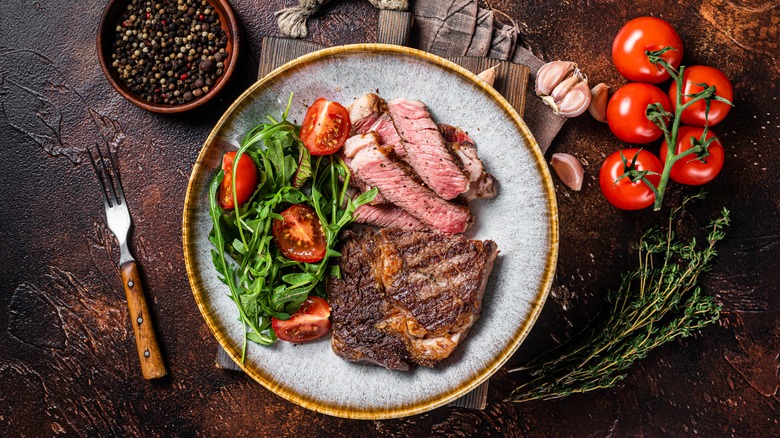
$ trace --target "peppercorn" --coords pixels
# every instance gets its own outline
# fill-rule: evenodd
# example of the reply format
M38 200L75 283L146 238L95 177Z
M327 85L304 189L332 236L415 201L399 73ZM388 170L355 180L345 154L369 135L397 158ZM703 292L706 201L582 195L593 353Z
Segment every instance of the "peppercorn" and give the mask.
M203 0L178 0L172 3L165 3L158 0L130 0L127 9L119 16L114 31L114 40L111 50L111 65L118 74L119 78L134 94L151 103L182 104L203 96L212 88L224 71L228 56L227 47L227 38L218 16L208 2Z

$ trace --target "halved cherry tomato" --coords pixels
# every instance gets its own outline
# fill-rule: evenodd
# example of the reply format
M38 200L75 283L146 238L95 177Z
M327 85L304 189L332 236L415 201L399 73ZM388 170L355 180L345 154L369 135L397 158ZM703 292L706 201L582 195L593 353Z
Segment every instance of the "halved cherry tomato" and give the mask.
M607 108L607 122L612 132L620 139L628 143L642 144L651 142L663 136L663 131L646 117L648 105L659 102L666 111L671 111L671 106L667 95L657 87L649 84L641 83L628 83L616 91L609 100Z
M639 17L628 22L622 27L613 41L612 52L613 61L619 72L628 80L656 84L671 78L669 74L663 67L652 65L644 51L657 51L667 47L672 47L676 49L665 52L661 57L674 68L678 68L683 57L683 47L681 39L672 26L664 20L653 17Z
M322 225L314 209L304 204L295 204L280 213L284 220L274 219L272 227L272 232L274 240L284 256L293 260L301 262L312 263L322 260L326 253L327 244Z
M707 139L712 138L716 139L708 146L706 157L700 158L694 153L684 156L673 165L669 176L678 183L689 185L702 185L714 179L722 169L725 155L723 146L712 131L708 130ZM695 127L681 126L678 131L678 137L675 155L691 148L691 140L702 138L704 127ZM660 153L661 161L666 162L668 145L665 141L661 147Z
M251 196L257 188L258 178L258 172L255 164L251 157L246 154L242 154L236 169L236 195L239 205L243 205ZM224 176L218 192L218 198L221 209L234 209L234 200L232 190L232 172L236 151L232 151L224 154L222 164L222 168Z
M683 76L683 85L681 101L683 105L692 99L689 95L694 95L705 89L700 84L705 84L716 87L716 95L733 102L733 89L730 81L720 70L707 66L692 66L684 69ZM682 123L694 126L705 126L705 100L700 100L690 106L683 111L681 119ZM731 109L731 105L713 100L706 120L709 126L713 126L721 122ZM672 108L676 108L676 83L672 82L669 91Z
M282 340L297 343L303 343L318 339L326 335L330 329L330 307L326 300L322 298L314 296L310 296L304 301L299 310L295 313L287 320L282 320L272 317L272 327L277 337Z
M323 98L319 98L309 108L302 124L300 134L301 139L311 155L327 155L338 151L348 139L351 128L351 124L348 110L338 103L329 101Z
M632 182L629 177L619 178L630 170L629 166L636 159L634 169L638 171L648 170L657 174L648 174L644 177L656 187L660 181L660 174L663 170L663 166L657 157L648 151L634 148L621 150L626 162L625 164L621 157L621 151L617 151L607 157L601 168L599 177L600 187L607 200L616 207L625 210L638 210L652 205L656 199L653 192L644 181Z

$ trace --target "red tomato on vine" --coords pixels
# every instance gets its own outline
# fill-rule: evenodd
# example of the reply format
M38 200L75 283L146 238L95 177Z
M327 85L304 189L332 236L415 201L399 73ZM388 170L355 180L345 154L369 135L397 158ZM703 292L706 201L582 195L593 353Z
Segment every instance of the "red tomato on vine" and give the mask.
M712 140L707 146L706 154L700 154L692 153L681 158L672 166L670 177L676 182L687 185L701 185L712 181L720 172L723 166L725 157L724 148L714 133L708 130L705 141ZM698 127L680 126L678 133L677 145L674 151L675 155L690 149L693 145L692 141L700 139L704 132L704 128ZM661 161L666 161L668 147L665 141L661 147L660 153Z
M663 170L663 166L657 157L648 151L634 148L615 152L607 157L601 168L599 177L600 187L606 199L615 207L625 210L636 210L648 207L654 203L655 197L653 190L648 186L647 181L657 187L660 181L660 174Z
M654 52L669 47L675 48L664 53L660 56L675 69L680 66L683 55L683 45L679 36L669 23L661 19L653 17L639 17L628 22L622 27L613 41L612 52L613 61L619 72L628 80L655 84L660 83L670 78L669 74L663 67L654 65L649 60L645 53L647 51Z
M629 83L618 89L609 100L607 108L607 121L611 131L620 139L628 143L643 144L651 142L663 136L663 131L647 118L647 109L649 104L659 103L665 111L671 111L671 105L666 94L656 86L643 83Z
M684 68L683 75L683 84L681 102L682 106L691 100L690 95L695 95L705 89L699 84L705 84L716 87L715 95L732 102L734 98L732 84L724 73L715 68L707 66L692 66ZM682 124L704 127L706 121L709 126L713 126L721 122L731 109L732 105L712 99L708 115L705 119L706 106L704 99L694 103L683 111L681 117ZM677 106L676 97L677 85L673 81L668 93L673 109Z

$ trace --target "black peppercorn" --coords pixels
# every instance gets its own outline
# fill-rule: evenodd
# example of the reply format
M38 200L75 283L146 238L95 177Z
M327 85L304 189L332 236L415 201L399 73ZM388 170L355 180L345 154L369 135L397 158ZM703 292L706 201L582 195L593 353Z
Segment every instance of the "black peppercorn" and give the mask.
M214 67L214 65L213 58L209 58L202 60L199 64L199 68L201 72L207 73L212 71Z
M122 81L134 93L152 103L181 104L202 96L209 91L224 71L224 62L227 58L227 37L216 14L208 2L201 0L179 0L175 2L164 2L148 0L131 0L127 8L120 16L115 27L114 40L111 51L112 66Z

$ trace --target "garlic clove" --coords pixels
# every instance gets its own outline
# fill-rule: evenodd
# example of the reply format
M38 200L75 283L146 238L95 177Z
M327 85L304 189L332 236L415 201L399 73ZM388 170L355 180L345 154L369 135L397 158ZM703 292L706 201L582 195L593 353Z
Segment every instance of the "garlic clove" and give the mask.
M554 100L551 96L542 96L541 98L544 103L552 108L554 114L558 115L559 113L558 106Z
M550 94L554 102L558 103L561 102L566 95L568 91L578 83L579 79L577 75L572 75L562 81L554 88Z
M497 75L496 71L500 64L494 66L479 73L478 77L484 81L489 85L493 86Z
M536 94L540 96L549 95L554 88L573 70L578 66L574 63L569 61L562 61L558 60L544 64L538 71L536 75L535 88Z
M557 111L553 110L557 114L568 118L579 116L587 110L591 101L591 94L587 79L577 84L569 90L561 101L557 103Z
M600 83L591 89L591 102L588 108L589 112L593 118L600 122L607 122L606 117L606 113L608 98L609 86L603 83Z
M575 191L580 191L581 189L584 178L584 170L578 159L572 155L564 153L557 153L552 155L550 164L553 168L560 179L565 185Z

